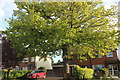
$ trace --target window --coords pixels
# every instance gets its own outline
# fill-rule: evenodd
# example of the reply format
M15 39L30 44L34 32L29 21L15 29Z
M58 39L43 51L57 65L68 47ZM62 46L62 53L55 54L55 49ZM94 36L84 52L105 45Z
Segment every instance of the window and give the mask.
M87 66L80 66L83 68L87 68Z
M31 57L31 62L34 62L35 61L35 57Z
M40 70L36 70L31 72L32 73L38 73L45 72Z
M2 44L2 41L0 39L0 44Z
M117 65L108 65L108 68L111 76L112 75L118 76L118 69Z
M28 70L28 68L26 67L22 67L22 70Z
M22 62L28 62L30 60L28 58L24 58Z
M108 54L107 52L107 57L113 57L113 52L109 52Z
M22 67L19 67L19 70L22 70Z
M104 68L104 65L93 65L93 69L95 69L95 70Z

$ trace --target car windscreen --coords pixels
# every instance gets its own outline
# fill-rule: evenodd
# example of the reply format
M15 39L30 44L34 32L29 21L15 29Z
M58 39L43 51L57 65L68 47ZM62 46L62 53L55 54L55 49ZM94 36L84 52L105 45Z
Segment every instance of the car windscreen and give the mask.
M40 73L44 71L39 71L35 70L35 71L30 72L33 73Z

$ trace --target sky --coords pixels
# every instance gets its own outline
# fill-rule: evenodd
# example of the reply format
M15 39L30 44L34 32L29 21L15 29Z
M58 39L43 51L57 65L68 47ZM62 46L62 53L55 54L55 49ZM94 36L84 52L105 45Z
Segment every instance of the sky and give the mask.
M9 19L12 15L13 14L13 10L16 10L17 8L18 7L14 4L14 0L0 0L0 30L7 30L5 29L9 27L9 25L5 20L5 19ZM110 8L110 5L114 4L115 2L119 2L120 0L103 0L104 4L106 8ZM55 64L58 60L61 60L62 62L62 60L61 56L56 56L58 57L54 58L54 60ZM94 1L95 1L96 0L94 0Z

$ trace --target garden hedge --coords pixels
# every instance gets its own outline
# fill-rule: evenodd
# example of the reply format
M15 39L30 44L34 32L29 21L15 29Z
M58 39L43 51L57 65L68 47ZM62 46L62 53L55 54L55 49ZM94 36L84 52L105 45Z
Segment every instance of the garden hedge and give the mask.
M78 66L75 66L74 70L74 74L75 78L80 79L92 79L93 78L94 70L92 69L86 68L82 68Z
M26 74L27 73L31 72L33 70L11 70L10 73L10 78L17 78L22 76ZM3 70L2 73L2 78L7 78L7 70Z
M39 67L38 70L43 70L45 72L48 70L44 67Z

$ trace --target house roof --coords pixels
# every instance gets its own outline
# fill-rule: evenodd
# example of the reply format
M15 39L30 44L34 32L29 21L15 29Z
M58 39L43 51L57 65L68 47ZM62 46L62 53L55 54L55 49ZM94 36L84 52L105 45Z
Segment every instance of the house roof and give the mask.
M106 62L108 64L120 64L120 63L119 59L115 58L110 58L112 59L107 59Z

